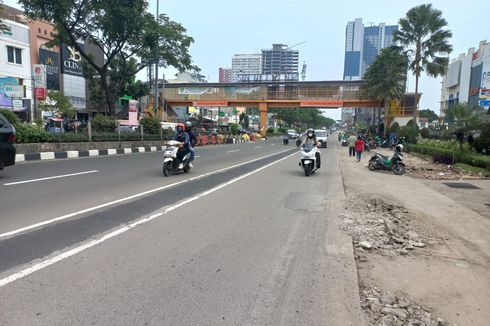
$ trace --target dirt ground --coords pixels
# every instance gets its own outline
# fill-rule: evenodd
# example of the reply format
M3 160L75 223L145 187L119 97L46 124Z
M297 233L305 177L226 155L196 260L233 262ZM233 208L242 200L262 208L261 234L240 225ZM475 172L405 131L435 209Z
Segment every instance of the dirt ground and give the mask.
M490 204L490 180L460 180L468 174L406 154L407 174L401 176L379 171L371 172L366 168L370 156L368 152L358 164L354 158L348 156L348 149L337 144L334 149L341 151L341 169L347 196L341 216L343 229L352 235L359 277L361 305L371 325L490 325ZM454 188L447 186L447 182L466 183L474 187Z

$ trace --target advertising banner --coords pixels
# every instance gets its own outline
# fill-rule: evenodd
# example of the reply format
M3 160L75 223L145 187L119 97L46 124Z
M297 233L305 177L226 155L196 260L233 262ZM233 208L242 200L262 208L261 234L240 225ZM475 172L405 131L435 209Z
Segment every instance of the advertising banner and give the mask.
M22 85L5 85L4 88L4 94L9 97L14 98L23 98L24 96L24 86Z
M59 53L40 48L39 51L39 60L46 68L47 81L46 85L48 90L60 90L60 57Z
M482 60L482 69L481 88L484 89L490 89L490 46L487 46L484 53Z
M80 52L76 50L74 46L70 46L64 43L61 48L61 53L62 73L75 76L83 77L83 71L81 63L82 59ZM77 43L82 49L84 48L83 44Z
M34 63L33 68L34 90L36 99L41 100L47 99L46 98L46 67L40 64L35 64Z

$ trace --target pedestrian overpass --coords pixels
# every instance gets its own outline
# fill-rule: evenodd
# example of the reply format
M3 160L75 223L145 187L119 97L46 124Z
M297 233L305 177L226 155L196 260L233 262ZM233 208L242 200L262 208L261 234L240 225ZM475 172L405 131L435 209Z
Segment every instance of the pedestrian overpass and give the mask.
M259 81L255 82L225 83L173 83L165 84L164 91L165 103L170 106L232 107L255 107L259 108L260 115L261 133L265 133L265 127L267 123L267 114L268 108L372 108L383 107L384 103L369 97L363 86L365 82L361 81Z

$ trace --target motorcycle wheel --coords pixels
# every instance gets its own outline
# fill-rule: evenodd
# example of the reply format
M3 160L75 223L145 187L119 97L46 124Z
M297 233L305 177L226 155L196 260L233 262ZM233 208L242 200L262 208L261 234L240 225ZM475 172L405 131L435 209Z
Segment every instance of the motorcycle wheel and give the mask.
M403 175L405 172L405 167L401 165L397 164L396 164L392 166L392 170L394 174L399 175Z
M186 165L183 169L184 173L188 173L190 169L188 165Z
M369 162L368 169L371 171L375 171L376 169L376 164L373 162Z
M163 172L164 176L168 177L170 174L172 162L165 162L163 166Z
M305 174L306 177L310 176L311 172L311 165L308 164L304 166L304 170Z

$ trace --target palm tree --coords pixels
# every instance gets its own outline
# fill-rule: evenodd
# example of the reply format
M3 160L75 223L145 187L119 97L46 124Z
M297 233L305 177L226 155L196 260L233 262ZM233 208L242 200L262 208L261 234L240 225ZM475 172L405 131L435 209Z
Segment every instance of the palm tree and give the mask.
M364 79L366 80L366 89L370 97L374 97L381 102L384 102L384 106L387 111L389 107L390 100L402 98L405 90L405 85L407 76L408 62L407 56L401 52L399 47L389 47L383 49L381 53L377 56L364 75ZM388 127L385 122L385 132Z
M449 30L443 28L447 26L447 22L442 16L442 12L432 7L432 4L424 4L413 8L408 11L405 18L400 18L399 23L400 28L394 35L394 41L399 42L409 56L410 62L410 70L415 74L415 90L417 102L416 107L413 113L413 118L414 128L417 124L418 99L418 84L421 73L425 71L428 76L435 77L444 75L447 71L449 60L448 55L452 50L452 46L447 42L453 33Z

